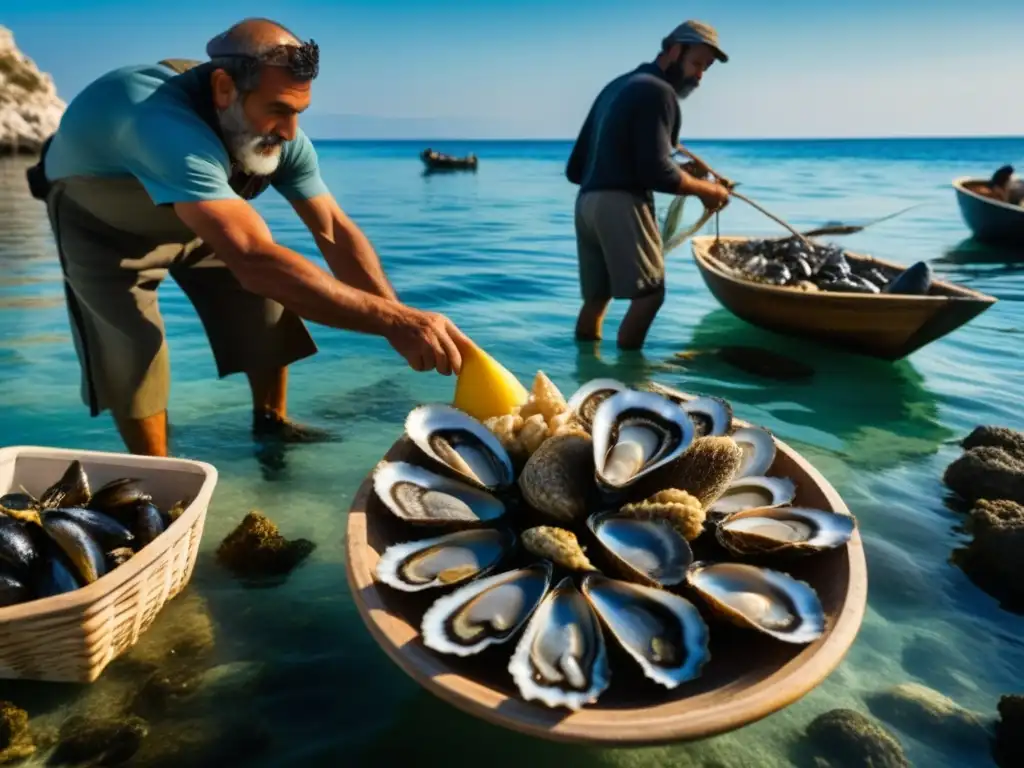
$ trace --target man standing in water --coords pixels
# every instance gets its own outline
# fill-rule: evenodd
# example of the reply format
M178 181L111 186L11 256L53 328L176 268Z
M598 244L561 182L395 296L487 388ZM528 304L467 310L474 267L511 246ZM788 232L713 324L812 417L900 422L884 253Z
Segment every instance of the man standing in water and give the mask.
M597 97L583 125L567 163L566 176L570 182L580 187L575 206L575 225L581 289L583 304L577 320L576 339L588 341L600 340L603 319L612 298L631 300L618 333L618 346L623 349L640 349L665 297L664 262L659 226L655 216L653 192L697 196L708 210L718 210L728 202L728 190L721 184L701 179L678 166L672 159L681 126L679 99L684 99L699 85L704 74L715 60L729 61L718 45L716 30L692 19L679 26L664 40L658 58L612 80ZM703 176L708 172L690 163L689 170Z
M94 417L109 408L130 453L167 456L167 406L171 371L156 291L168 272L192 302L206 330L220 376L245 373L253 393L253 435L281 442L305 442L329 439L327 434L286 419L287 366L317 352L301 318L328 326L382 336L418 371L459 372L466 337L445 317L400 304L369 241L340 208L321 179L315 149L298 126L298 115L309 106L312 80L318 75L319 49L312 41L305 43L275 21L249 18L212 39L206 47L210 62L174 60L118 69L95 80L71 102L39 165L28 173L33 195L45 199L65 278L65 292L82 375L82 394ZM272 184L288 201L312 234L333 275L275 241L267 225L248 202Z

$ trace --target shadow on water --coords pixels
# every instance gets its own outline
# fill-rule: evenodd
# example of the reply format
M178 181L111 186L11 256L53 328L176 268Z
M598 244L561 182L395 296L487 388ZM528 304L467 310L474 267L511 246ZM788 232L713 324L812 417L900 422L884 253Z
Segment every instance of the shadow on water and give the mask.
M983 243L970 236L955 245L945 250L942 256L932 260L932 264L947 264L960 266L967 265L1000 265L1008 272L1014 272L1024 269L1024 249Z
M836 436L846 444L840 455L862 467L891 466L899 462L936 453L943 442L954 434L940 423L937 396L924 386L924 378L908 360L888 362L829 349L825 346L776 334L747 324L723 308L706 314L694 329L691 339L680 347L686 359L674 358L656 375L666 383L672 385L671 367L679 368L679 375L691 383L682 387L769 409L773 415L791 424ZM752 366L738 367L736 358L745 346L763 350L781 367L773 377L771 370L764 370L761 375L751 372ZM784 367L787 360L794 364Z

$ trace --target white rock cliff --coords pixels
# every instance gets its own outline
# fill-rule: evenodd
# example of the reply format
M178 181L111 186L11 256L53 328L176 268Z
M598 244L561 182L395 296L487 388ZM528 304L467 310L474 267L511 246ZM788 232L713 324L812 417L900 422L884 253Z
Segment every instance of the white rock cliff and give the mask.
M51 76L39 71L34 61L20 51L15 44L13 33L5 27L0 26L0 155L15 153L33 154L38 152L44 140L57 130L62 115L66 107L65 102L59 98Z

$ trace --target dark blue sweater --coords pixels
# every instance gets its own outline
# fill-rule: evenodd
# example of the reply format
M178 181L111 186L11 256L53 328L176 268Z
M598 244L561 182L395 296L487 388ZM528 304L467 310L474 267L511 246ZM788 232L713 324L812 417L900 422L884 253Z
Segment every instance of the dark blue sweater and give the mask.
M672 158L681 126L681 115L677 94L654 63L647 63L614 79L599 93L585 120L567 163L566 176L570 182L580 186L580 193L604 189L626 190L647 197L654 191L670 194L678 193L681 175L680 169Z

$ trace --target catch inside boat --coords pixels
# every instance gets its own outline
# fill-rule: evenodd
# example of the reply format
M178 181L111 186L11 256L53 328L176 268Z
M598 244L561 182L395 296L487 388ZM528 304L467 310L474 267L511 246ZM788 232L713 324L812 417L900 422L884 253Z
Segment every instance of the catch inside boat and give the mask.
M959 177L952 182L963 221L977 241L997 245L1019 247L1024 248L1024 205L1016 205L991 198L978 192L978 188L988 185L989 181L985 179L966 177Z
M478 167L478 158L473 152L463 157L457 157L449 155L427 148L421 154L421 158L428 171L455 170L469 170L476 171Z
M742 727L795 702L834 671L855 639L866 609L867 567L856 522L836 490L812 465L767 430L735 419L727 400L694 396L654 382L637 389L607 378L589 381L567 398L539 371L527 399L508 411L477 419L446 404L423 404L410 411L403 434L361 485L349 509L346 540L347 580L361 617L380 646L401 669L437 697L474 716L514 731L554 741L606 746L649 745L698 739Z
M931 278L930 268L923 262L908 268L899 264L829 246L822 246L823 258L832 264L809 264L797 241L788 239L788 244L795 252L791 265L758 255L769 244L776 249L787 240L760 240L748 237L695 236L691 242L693 255L703 280L715 298L737 317L767 330L813 340L853 352L887 360L899 360L961 327L996 303L997 298L953 283ZM789 274L799 267L806 273L801 280ZM773 279L773 270L785 276Z

